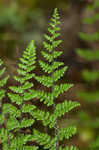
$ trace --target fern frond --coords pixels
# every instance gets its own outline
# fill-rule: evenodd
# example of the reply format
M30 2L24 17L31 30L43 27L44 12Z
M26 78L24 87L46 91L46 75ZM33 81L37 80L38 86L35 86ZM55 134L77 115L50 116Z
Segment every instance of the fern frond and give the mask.
M48 64L40 60L39 62L40 66L42 69L43 70L48 73L50 73L59 67L65 64L63 62L59 62L53 61L55 62L51 65Z
M46 34L44 35L45 39L51 42L56 39L56 38L60 36L60 33L57 33L51 37L50 36ZM50 25L52 25L51 23Z
M47 106L51 106L53 110L53 112L45 111L37 109L36 109L29 113L37 120L39 120L42 122L43 126L47 126L54 131L54 136L52 139L48 134L42 133L41 134L38 130L34 130L33 135L34 141L41 145L46 149L54 150L59 149L59 145L60 145L59 141L60 137L58 137L62 134L61 138L65 136L64 134L67 132L67 134L66 138L68 138L75 134L74 128L72 127L66 130L65 128L59 132L58 123L58 121L59 117L60 117L74 108L80 105L78 102L66 101L62 103L57 104L55 101L58 96L68 90L74 85L72 84L67 84L61 83L63 84L57 85L56 83L64 74L68 67L63 67L64 63L62 62L56 61L56 58L62 54L62 52L54 50L61 44L62 40L57 39L60 35L61 34L57 32L61 29L57 26L60 24L59 17L57 9L56 8L49 24L50 27L48 29L49 34L45 34L44 36L46 41L43 42L43 46L45 50L41 51L42 56L46 59L46 63L42 60L39 61L39 65L41 69L43 72L49 74L47 75L41 75L39 76L35 75L34 78L40 83L44 86L51 89L49 90L52 92L47 92L43 90L40 91L30 90L24 95L24 100L28 101L28 100L32 98L36 98L38 99L45 104L47 104ZM70 150L74 150L72 146L70 149Z
M53 94L49 92L45 92L44 90L37 90L39 91L33 90L29 90L29 92L28 93L24 93L24 100L27 101L34 98L38 98L40 101L40 102L44 101L44 104L47 104L47 106L51 106L53 103Z
M97 50L93 51L89 50L77 49L77 54L81 57L89 61L99 60L99 51Z
M94 71L84 70L82 73L83 79L88 82L94 82L98 80L99 78L99 71L95 70Z
M16 137L15 136L11 142L10 146L10 150L18 149L19 150L23 150L21 149L27 150L31 150L32 147L33 149L34 150L35 150L39 147L35 146L28 146L24 145L29 141L31 141L31 139L32 139L30 134L26 135L22 134L19 136L18 134Z
M56 99L58 96L66 91L68 91L72 86L73 88L73 84L68 84L70 83L66 84L68 83L65 84L55 85L53 90L53 94Z
M63 77L64 74L67 69L67 67L63 67L62 69L56 70L53 74L53 78L54 82L58 81L61 77Z
M6 76L4 79L0 80L0 87L2 87L6 84L9 77L10 76Z
M37 120L39 120L43 122L41 123L45 126L49 126L51 128L55 126L55 122L56 116L53 114L52 114L49 112L48 111L46 112L39 109L37 109L29 113Z
M62 53L62 51L55 51L54 50L53 55L45 52L46 51L41 51L41 53L43 56L49 63L53 61L53 59L55 59L61 55Z
M29 89L34 86L33 85L33 84L29 82L25 82L23 85L19 86L10 86L9 89L16 93L23 93L25 89L26 90ZM8 94L8 96L9 96L9 95Z
M99 91L89 91L91 92L85 91L79 91L78 93L77 91L77 96L82 99L88 102L97 102L99 97Z
M19 125L20 125L18 120L14 117L10 116L7 121L6 126L7 130L10 131L11 131L19 127Z
M7 130L4 128L0 128L0 139L2 143L3 150L9 150L8 141L8 130ZM14 136L12 133L9 133L9 138L12 142L12 140Z
M63 138L68 139L74 135L75 135L75 134L77 130L75 126L68 126L70 127L62 128L59 130L59 137L62 142Z
M5 73L6 69L5 66L4 68L0 70L0 77Z
M99 14L97 12L94 16L90 17L84 18L83 23L86 24L93 24L97 21L99 20Z
M33 124L35 120L33 119L27 119L23 118L20 125L20 128L25 128L31 126Z
M51 87L53 83L53 79L51 77L44 75L40 76L35 76L34 78L44 86L49 87Z
M2 110L2 114L4 114L8 113L12 116L18 118L16 117L20 117L21 113L19 109L15 107L15 106L8 103L7 103L3 105Z
M9 89L14 92L17 93L23 93L24 90L23 90L22 86L10 86ZM8 94L8 96L9 96L9 95Z
M80 31L79 35L81 39L86 41L93 42L99 41L99 32L96 32L92 34L89 34L81 32Z
M43 44L44 48L50 52L53 50L53 46L47 42L43 42Z
M90 149L93 150L98 149L99 147L99 137L97 137L95 141L90 144Z
M33 110L37 108L36 107L35 105L27 104L23 104L22 107L22 112L25 113L32 113Z
M31 104L31 106L29 105L24 104L24 93L25 93L30 89L33 87L33 83L30 82L29 79L33 78L34 74L35 73L30 73L35 69L36 55L34 41L31 41L29 44L29 45L23 53L22 58L20 58L19 68L17 70L18 75L14 76L14 79L20 83L16 86L10 86L9 89L14 93L9 92L8 95L12 103L12 104L9 104L3 105L3 113L1 117L2 118L4 118L4 114L7 113L9 113L9 116L6 123L6 127L8 131L8 135L13 129L13 132L16 132L16 136L15 137L11 142L10 146L10 150L16 149L20 149L20 150L24 149L25 144L27 143L30 136L28 135L22 135L22 131L21 133L22 128L28 128L32 126L34 124L35 120L32 118L27 118L22 114L28 113L32 111L37 107ZM13 104L14 102L17 106L14 106ZM29 149L29 147L26 148ZM36 147L33 148L36 149ZM16 107L18 106L18 108Z
M22 104L23 99L22 98L19 94L8 93L8 95L11 101L14 102L19 105Z
M56 140L58 139L54 138L52 139L48 134L39 132L40 131L34 130L33 131L33 138L38 144L39 142L39 144L44 146L44 149L51 149L56 147Z
M5 95L5 90L0 90L0 102L2 100Z
M13 77L16 81L21 83L21 84L28 80L33 78L34 76L34 74L33 73L29 74L30 73L26 74L26 76L25 77L21 77L15 76Z
M74 108L78 106L79 106L81 105L77 102L69 101L65 101L62 103L56 104L56 107L54 113L55 116L60 117L66 113L70 111Z
M67 69L67 67L65 67L59 70L56 70L53 74L53 78L52 78L48 76L42 75L44 76L35 76L35 78L38 82L43 83L41 84L47 87L51 87L54 81L56 82L58 80L62 77ZM50 67L46 69L47 73L48 71ZM45 70L44 67L43 70ZM47 66L46 64L46 66L45 69ZM53 68L52 69L53 71ZM51 72L52 72L52 71L51 70Z

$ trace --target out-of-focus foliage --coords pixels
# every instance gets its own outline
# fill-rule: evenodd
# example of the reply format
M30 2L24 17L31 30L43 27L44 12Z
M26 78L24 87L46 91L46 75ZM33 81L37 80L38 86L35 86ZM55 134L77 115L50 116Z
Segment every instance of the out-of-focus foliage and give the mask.
M99 71L97 66L99 65L98 63L99 59L99 49L97 47L97 42L99 42L99 34L98 30L93 30L93 33L91 30L91 33L86 33L80 32L79 37L86 42L93 44L94 44L94 48L91 48L87 49L81 48L77 49L77 54L85 60L83 61L87 61L91 67L83 70L82 73L83 82L87 85L85 88L85 90L79 91L78 90L77 95L80 99L85 101L87 103L85 104L90 106L88 107L94 107L94 104L97 108L97 104L99 101L99 88L97 84L99 80ZM83 122L82 126L87 127L89 131L90 128L90 133L93 132L94 132L95 136L92 134L91 134L89 139L87 140L92 140L93 137L98 136L99 136L98 133L95 133L95 130L99 130L99 111L97 110L95 115L94 108L93 109L88 108L90 109L86 110L86 114L85 112L80 112L79 115L79 119L80 119L82 123L83 120ZM95 0L93 4L87 7L88 11L93 14L92 16L85 18L84 18L83 22L84 24L88 24L90 26L95 25L95 24L99 19L99 12L95 11L98 7L99 9L99 1L97 0ZM97 140L91 144L90 148L88 149L94 150L99 149L99 138L97 138ZM92 113L93 115L95 117L92 117ZM87 137L87 133L86 131L86 135Z
M80 48L82 49L77 49L77 54L81 55L79 56L87 60L87 61L91 61L95 60L93 61L97 60L95 61L99 60L98 55L99 55L98 52L99 52L97 48L97 50L95 49L90 49L88 50L84 49ZM92 86L91 86L92 84L96 84L96 82L99 78L99 72L97 69L96 71L97 67L95 70L91 70L91 71L87 69L82 72L83 79L90 85L90 88L89 88L90 90ZM93 100L93 102L98 100L99 93L97 89L97 92L94 91L93 93L92 90L90 94L87 90L87 92L78 92L78 96L83 97L83 99L87 99L88 101L88 98L90 102L92 98ZM94 35L94 33L88 34L90 33L84 33L84 34L83 37L82 36L83 33L81 33L80 32L80 36L81 39L86 41L86 37L89 36L88 41L89 42L97 42L96 36L95 38L94 36L92 41L90 41L90 37ZM91 6L91 11L94 11L95 8L98 7L99 3L99 1L96 0L94 5ZM93 17L95 14L89 19L92 19L93 21ZM98 32L99 31L96 31L96 35ZM90 54L90 58L89 56Z
M1 55L5 55L11 57L12 57L14 53L16 53L15 49L17 46L18 45L26 41L29 41L31 38L31 36L36 37L35 39L40 42L41 40L40 32L42 31L37 30L37 26L42 29L42 26L44 26L44 17L42 12L44 12L39 8L37 8L36 3L34 6L34 0L30 5L26 5L20 2L15 1L13 2L8 2L10 3L4 2L6 3L1 3L0 8L0 42L1 40L2 44L0 44L0 53Z
M26 20L25 15L26 14L23 14L20 12L18 7L20 7L15 3L10 4L12 5L6 6L2 6L0 9L1 13L0 14L0 28L2 28L2 30L6 28L10 29L9 28L11 29L9 30L20 31L20 32L23 31L25 28L25 24L26 26L25 22L25 18Z

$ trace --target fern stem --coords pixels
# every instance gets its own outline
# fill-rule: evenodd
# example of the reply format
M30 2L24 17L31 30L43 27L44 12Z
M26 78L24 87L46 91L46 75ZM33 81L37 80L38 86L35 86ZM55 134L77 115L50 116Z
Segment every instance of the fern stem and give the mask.
M56 146L56 150L58 150L59 144L59 129L58 120L56 118L55 123L55 137L57 137ZM56 104L54 100L54 97L53 100L53 110L55 110L56 106ZM52 92L53 92L54 84L53 82ZM53 77L53 74L52 75Z
M56 150L58 150L59 144L59 128L57 118L55 121L55 137L57 137L56 146ZM54 96L53 98L53 103L52 108L53 106L53 112L55 110L56 106L56 104L54 100ZM53 82L52 88L52 92L53 94L54 87L55 83L54 85L54 80ZM53 79L53 75L55 70L53 70L51 74L52 79ZM52 50L51 54L53 57L54 50ZM54 62L54 61L54 58L51 64L52 66ZM53 44L53 43L52 42L52 44Z
M56 146L56 150L58 150L59 144L59 127L57 119L55 121L55 137L57 137ZM56 106L55 102L54 101L53 108L54 111Z

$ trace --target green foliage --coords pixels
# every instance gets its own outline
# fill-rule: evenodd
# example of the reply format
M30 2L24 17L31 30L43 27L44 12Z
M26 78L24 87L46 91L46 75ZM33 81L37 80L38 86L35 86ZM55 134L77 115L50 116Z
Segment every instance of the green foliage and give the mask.
M9 86L9 92L7 93L10 103L4 103L2 106L2 112L0 115L0 122L1 126L0 131L0 137L2 144L2 150L37 150L39 145L45 149L56 150L79 150L74 146L69 146L63 147L61 142L65 139L69 140L68 139L73 136L76 132L76 127L71 125L64 128L59 127L59 119L67 113L80 105L79 103L74 101L68 100L62 101L61 103L57 102L60 95L69 90L73 85L69 83L62 83L58 84L58 82L63 76L68 67L64 67L64 63L62 62L56 61L57 57L63 53L57 50L56 49L62 41L58 40L60 27L58 25L60 24L58 11L59 10L55 9L50 23L50 27L48 28L49 34L44 36L46 40L43 44L45 50L41 51L42 56L44 57L46 61L39 60L39 65L44 74L40 75L36 75L34 72L36 60L36 49L33 41L31 41L20 59L20 63L18 65L17 74L19 75L14 76L14 80L16 81L16 85ZM37 81L43 86L49 89L49 93L42 88L41 90L34 90L34 84L29 80L34 78ZM46 104L46 110L44 110L32 103L34 98L35 98L42 103ZM39 124L39 120L44 128L42 132L38 128L34 129L34 122ZM2 87L7 83L8 76L0 81L0 86ZM54 132L49 136L49 132L45 134L45 126L47 126L49 131L49 129ZM3 99L5 91L1 90L1 97ZM5 68L0 71L0 76L5 72ZM25 132L27 128L30 133ZM33 142L33 145L29 144L29 142ZM36 143L37 147L34 143ZM32 102L29 101L32 100ZM2 65L2 60L1 63Z
M30 92L29 93L25 93L24 96L24 100L28 101L29 100L33 98L37 98L40 99L41 103L43 100L45 105L46 103L49 107L50 106L53 104L53 97L57 98L59 95L70 89L73 85L74 84L71 84L67 83L69 84L65 84L55 85L53 88L53 93L47 92L46 92L43 90L39 91L38 89L38 91L34 90L29 90Z
M68 127L64 128L62 128L59 132L59 136L60 140L63 140L63 138L69 139L71 137L76 133L76 127L71 126L71 127L66 128Z
M99 52L98 50L88 49L81 49L83 48L79 49L81 48L77 49L77 54L81 57L90 62L94 61L98 61L99 59ZM82 74L83 79L89 84L92 85L92 81L95 85L95 83L99 78L99 71L97 70L91 70L91 71L87 69L83 71ZM97 101L99 94L98 90L93 92L91 90L91 94L89 91L85 92L83 92L83 91L79 93L78 91L78 96L79 96L85 99L86 100L93 102L91 101ZM91 33L91 35L86 33L81 32L79 35L81 39L85 41L87 40L89 42L95 42L99 41L99 34L97 30L96 33ZM96 18L99 14L93 14L92 18L91 16L90 18L90 22L92 23L89 23L89 19L87 18L83 19L86 20L86 24L87 22L88 20L88 24L89 24L95 23L93 22L99 19L98 16L97 18L97 19L93 21L93 18ZM96 0L92 6L91 4L91 11L94 11L94 9L99 7L99 2Z
M94 42L97 41L95 42L99 41L99 32L97 32L90 34L85 33L81 32L82 33L79 33L80 38L88 42Z
M9 6L5 6L7 7L2 6L0 9L1 10L0 19L1 17L0 22L0 27L5 27L7 25L11 25L14 30L19 31L23 30L25 27L24 23L25 21L23 16L19 14L18 9L18 5L15 3L13 3Z
M82 74L84 80L88 82L94 82L98 80L99 78L99 71L96 70L92 71L84 70Z
M99 97L99 91L93 91L89 92L85 91L79 91L77 94L79 98L80 98L88 102L97 102Z
M44 149L48 149L52 150L59 149L74 150L78 149L74 147L73 146L69 147L68 146L63 148L61 145L60 140L61 142L64 138L68 139L73 135L76 133L76 128L73 126L68 127L64 128L59 128L58 121L61 117L70 111L74 108L80 105L78 102L74 102L70 100L65 100L65 101L61 103L57 103L57 99L59 95L65 92L70 89L73 85L74 84L67 84L62 83L58 85L57 82L64 74L67 69L67 67L63 67L64 63L62 62L56 61L57 57L61 55L63 53L55 49L60 45L62 41L58 39L60 35L60 33L58 33L60 29L59 24L60 24L59 17L60 19L57 9L55 9L53 15L49 24L48 30L49 34L45 34L44 36L45 40L43 43L43 47L44 47L43 51L41 51L42 56L45 58L45 61L41 60L39 60L39 65L44 74L39 76L34 74L34 78L43 86L51 90L49 91L51 92L47 92L44 90L38 91L32 90L28 90L30 91L23 96L25 96L24 98L26 101L32 98L36 98L45 104L47 104L47 107L51 106L51 111L37 109L32 112L30 112L35 119L39 121L40 120L44 126L49 126L49 128L53 130L53 136L43 132L40 132L39 129L33 130L33 140L40 145L44 147Z
M93 142L90 144L90 149L93 150L97 150L99 147L99 137L97 137L97 139Z
M88 61L92 61L99 60L99 51L97 50L93 51L85 49L84 50L82 49L77 49L77 54L81 57L87 60Z
M27 89L31 89L32 86L33 88L33 83L30 82L29 79L33 78L34 74L35 73L31 73L35 68L36 55L34 41L31 41L29 45L24 52L22 58L20 58L19 68L17 69L18 75L13 78L18 82L18 85L16 86L10 86L9 89L13 92L9 92L8 95L9 99L11 100L11 104L9 103L7 103L3 104L2 109L2 113L0 117L0 121L2 125L5 121L5 118L6 120L6 136L3 135L5 134L4 127L3 129L2 127L0 132L3 133L0 135L1 137L4 136L4 143L2 140L3 148L5 150L8 146L11 150L19 148L20 150L25 148L28 150L32 148L34 149L38 149L35 146L33 147L26 146L26 148L25 147L25 145L28 141L30 135L22 135L21 131L24 127L25 128L32 126L34 123L35 122L33 118L22 117L22 113L27 113L29 110L29 112L36 108L34 105L31 105L31 106L24 103L24 94L26 93ZM10 134L12 131L18 135L16 136L15 136L13 140L11 139L10 138ZM1 87L6 83L7 79L7 77L0 81L1 85ZM6 113L7 114L9 115L7 119L5 117ZM1 75L3 72L5 71L1 71ZM6 144L5 142L6 140ZM9 142L10 140L10 144ZM6 145L6 148L5 147Z
M83 70L82 73L82 77L84 82L85 80L87 87L83 90L81 90L77 92L77 96L82 100L86 100L84 101L91 105L91 103L96 105L99 99L99 89L97 89L97 82L99 78L99 71L97 70L97 66L95 69L95 65L94 62L96 62L96 64L99 60L99 51L96 45L96 50L95 48L93 49L90 48L86 49L78 48L77 50L77 54L81 57L85 59L83 60L88 62L86 63L89 63L91 67L91 70L87 69L89 68ZM93 111L91 108L90 112L86 112L89 114L83 113L82 112L79 116L81 120L82 121L85 123L81 125L87 125L87 127L94 129L99 129L99 117L95 116L97 117L92 118L91 115ZM97 0L95 0L93 5L88 5L88 10L94 12L92 16L85 18L84 17L83 23L86 24L90 25L90 26L95 24L99 19L99 14L97 11L95 14L95 9L98 8L99 8L99 1ZM80 32L79 37L86 42L91 43L95 43L99 42L99 34L98 30L95 31L90 33L86 33ZM99 148L99 141L97 137L97 140L91 144L90 148L88 149L95 150Z
M73 102L69 100L70 101L64 101L63 103L57 104L56 103L55 111L56 112L54 112L57 117L60 117L66 113L67 113L73 109L74 108L80 105L79 104L78 102Z
M97 13L93 16L91 17L93 18L84 18L83 23L88 24L92 24L98 20L99 20L99 14Z

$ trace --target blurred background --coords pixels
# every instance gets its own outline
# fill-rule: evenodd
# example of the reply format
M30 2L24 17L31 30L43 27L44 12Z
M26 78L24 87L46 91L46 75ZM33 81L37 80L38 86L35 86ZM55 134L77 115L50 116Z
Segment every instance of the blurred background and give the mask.
M95 99L97 100L93 103L87 102L77 94L79 90L84 90L88 89L89 91L95 89L99 90L99 80L93 84L91 85L85 81L82 77L82 72L83 70L92 68L96 70L99 69L99 62L95 61L90 62L76 54L76 48L96 49L94 48L99 49L99 43L83 41L78 34L80 32L91 32L96 30L99 26L99 20L89 28L89 27L82 23L83 18L87 16L91 16L93 12L88 11L86 8L87 5L93 5L94 0L42 0L44 1L38 0L0 0L0 57L4 60L4 64L5 64L7 68L7 72L12 76L16 73L17 63L20 56L30 40L34 39L37 46L38 57L40 57L40 52L42 48L43 35L47 30L49 20L53 12L53 9L57 7L59 11L61 18L61 38L63 41L61 48L63 50L63 54L60 58L69 68L63 79L63 80L76 84L73 88L67 92L62 97L73 100L77 100L81 103L81 107L77 109L76 113L71 113L71 118L73 118L70 122L76 123L78 127L78 131L77 135L72 138L70 142L74 145L78 146L79 148L84 150L88 148L90 143L95 140L95 139L99 133L98 128L99 123L99 119L96 119L92 125L92 123L95 118L99 118L99 93L98 91ZM66 121L65 116L60 122L61 126L65 126L67 120ZM13 82L11 78L9 82ZM99 73L97 78L99 79ZM98 124L93 124L96 123Z

